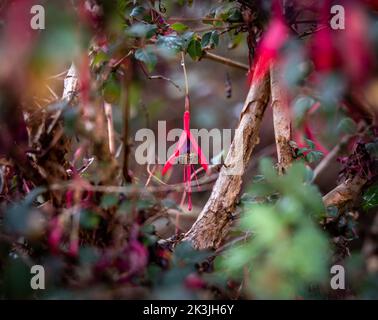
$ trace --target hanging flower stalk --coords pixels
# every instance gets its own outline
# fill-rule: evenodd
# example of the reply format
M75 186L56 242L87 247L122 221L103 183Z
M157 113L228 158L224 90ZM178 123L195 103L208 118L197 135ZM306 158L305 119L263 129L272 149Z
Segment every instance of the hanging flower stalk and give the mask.
M208 163L201 149L195 139L190 130L190 104L188 92L188 84L184 59L184 54L182 54L182 64L184 72L186 90L185 103L185 110L183 120L184 129L181 135L174 151L165 164L162 171L163 175L172 167L176 160L184 164L184 171L183 178L186 192L188 199L188 210L192 210L192 200L191 202L192 186L191 182L193 178L197 179L193 164L198 159L200 164L207 173ZM195 153L190 153L192 149Z

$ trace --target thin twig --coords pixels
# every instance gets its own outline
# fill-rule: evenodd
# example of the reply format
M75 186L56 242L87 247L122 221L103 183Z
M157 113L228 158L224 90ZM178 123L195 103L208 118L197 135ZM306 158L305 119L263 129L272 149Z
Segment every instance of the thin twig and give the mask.
M185 82L185 93L187 97L189 93L189 91L188 80L186 68L185 61L185 56L183 52L181 52L181 65L183 69Z
M179 192L186 189L184 188L188 187L183 183L174 184L170 185L152 186L147 188L143 186L139 188L133 185L123 186L102 185L80 184L71 181L67 182L65 181L60 183L56 183L49 185L47 189L52 191L67 190L67 189L74 190L83 190L96 192L109 193L118 193L128 195L146 195L155 193L168 192ZM200 183L200 187L197 187L197 183L193 181L191 184L193 188L192 187L192 192L201 192L214 188L210 183L216 180L218 176L217 173L209 176L205 176L203 182Z
M215 21L223 22L223 20L219 18L212 18L202 17L198 18L182 17L171 17L167 20L170 21L178 21L195 22L201 22L205 21L212 22L217 22Z
M112 107L110 103L104 102L105 115L107 120L108 135L109 145L109 150L111 155L113 156L115 152L114 130L113 122Z
M156 169L157 165L156 167L156 164L152 170L151 172L150 168L150 164L148 164L147 167L147 171L149 174L148 180L146 181L145 186L147 187L149 185L151 178L152 178L158 182L163 185L169 185L154 175L154 173Z
M67 102L67 103L71 102L76 93L78 84L78 78L76 69L74 64L72 63L70 67L64 80L64 89L62 95L62 100ZM63 107L56 112L56 113L53 118L53 120L47 130L48 135L49 134L59 119L63 111Z
M133 54L133 50L130 50L130 51L116 62L112 65L112 68L116 68L117 67L127 58L132 54Z
M231 59L230 59L214 54L207 51L204 51L204 53L203 58L204 58L217 62L233 67L246 71L250 70L249 69L249 66L240 62L235 61Z
M124 145L123 156L124 154L123 162L123 166L122 170L124 179L128 183L132 183L132 178L129 172L129 156L130 152L129 135L129 129L130 107L130 82L132 78L133 66L131 61L129 67L126 71L122 79L122 87L121 106L122 104L124 109L123 116L123 122L124 126L123 131L123 141Z
M46 84L46 86L47 88L55 99L59 99L59 97L58 96L50 86Z
M281 174L286 171L293 161L293 156L290 144L291 138L291 126L290 111L286 94L282 84L282 78L280 69L275 66L271 66L270 72L271 86L271 101L273 112L273 119L275 139L277 150L278 163L279 173Z
M55 79L59 79L66 75L69 69L66 70L58 74L48 77L47 80Z
M177 84L171 79L162 75L149 75L147 71L145 69L144 65L141 63L139 63L140 66L142 70L146 77L150 80L156 80L154 79L164 80L169 82L174 86L180 91L181 91L181 89L179 85Z

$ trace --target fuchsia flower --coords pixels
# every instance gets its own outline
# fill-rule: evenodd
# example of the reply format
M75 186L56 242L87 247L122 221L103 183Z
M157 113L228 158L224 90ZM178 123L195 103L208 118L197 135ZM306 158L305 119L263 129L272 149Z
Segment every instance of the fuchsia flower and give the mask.
M287 39L288 35L288 30L282 18L274 18L270 24L266 32L263 37L259 46L257 50L257 55L258 59L254 67L253 77L253 81L260 79L268 72L270 66L278 57L279 51Z
M289 35L288 28L281 13L282 9L278 1L273 1L273 8L274 15L257 48L256 57L258 57L252 68L249 72L252 76L250 83L257 81L265 76L269 69L272 63L273 63L277 60L279 55L279 51L287 40Z
M54 217L51 222L51 226L49 235L48 240L49 245L52 252L54 254L58 253L59 249L59 245L62 237L63 235L63 227L58 217Z
M79 251L79 241L78 237L74 237L70 242L68 250L68 254L73 257L76 257L78 255Z
M190 130L190 121L189 102L189 98L187 95L185 99L184 125L184 129L180 137L175 149L173 153L167 161L164 166L162 172L163 175L172 167L175 161L180 155L184 155L187 159L184 166L184 182L188 198L188 210L192 209L191 195L192 191L191 186L193 165L190 161L191 152L191 148L193 148L195 153L198 157L200 164L207 173L208 163L201 149L198 145ZM196 177L195 173L193 177Z
M345 9L347 25L346 30L334 30L329 25L331 1L327 0L323 4L319 9L320 22L323 26L320 30L315 33L311 42L311 55L317 71L326 72L331 72L335 69L339 69L345 73L354 85L361 85L367 78L367 76L374 67L374 59L369 48L373 45L369 40L368 19L365 13L356 1L347 3Z

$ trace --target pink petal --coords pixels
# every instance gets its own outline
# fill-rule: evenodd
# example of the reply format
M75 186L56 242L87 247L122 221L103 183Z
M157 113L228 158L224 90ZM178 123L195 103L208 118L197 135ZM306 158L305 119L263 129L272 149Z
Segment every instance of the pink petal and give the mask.
M200 163L203 168L207 173L208 167L208 163L206 158L203 153L201 149L198 145L195 139L189 130L189 139L194 150L197 154L199 158Z
M176 146L175 150L171 156L169 158L165 164L162 171L162 175L163 175L171 168L174 163L174 160L179 156L180 152L180 151L186 142L187 138L187 135L185 131L183 131Z
M186 168L186 177L187 187L188 205L188 209L190 212L192 208L191 193L192 195L191 180L191 165L189 164L190 165L186 165L185 170Z
M313 54L314 63L317 70L322 71L328 71L332 70L335 66L336 62L336 53L333 44L332 34L330 28L327 27L322 29L315 33L313 40L312 50Z
M184 114L184 131L188 132L189 130L190 132L190 115L189 111L185 111Z
M315 147L315 149L320 151L323 152L324 155L326 155L330 152L329 151L317 138L312 129L308 123L307 122L304 126L304 130L307 137L314 143Z
M280 49L286 40L288 35L287 28L282 19L280 18L274 18L270 24L261 41L256 53L257 61L254 67L253 80L255 81L262 78L268 70L272 62L277 58L279 49Z

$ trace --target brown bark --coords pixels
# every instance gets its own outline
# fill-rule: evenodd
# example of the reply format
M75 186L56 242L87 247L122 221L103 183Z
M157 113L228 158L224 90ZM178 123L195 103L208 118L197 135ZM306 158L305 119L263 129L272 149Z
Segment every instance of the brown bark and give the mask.
M240 69L240 70L249 71L249 66L243 63L226 58L209 52L208 51L204 51L204 53L203 58L204 58L220 63L233 67Z
M211 195L208 201L197 220L186 234L183 240L190 240L196 249L218 248L227 235L233 220L233 214L235 210L237 198L241 190L242 178L250 159L253 149L259 142L259 130L263 116L269 100L269 74L265 78L252 85L247 96L236 133L227 156L223 167L221 168L219 176L215 184Z
M277 67L272 66L270 71L271 87L271 94L275 139L277 151L279 173L283 173L286 171L293 161L292 151L289 143L291 140L291 122L289 109L287 96L286 96L282 86L282 78Z
M123 124L124 122L123 135L123 139L124 147L123 156L124 154L122 173L123 171L123 177L126 183L132 183L132 177L129 171L129 157L130 153L129 132L130 110L130 82L131 80L133 67L132 62L129 62L129 68L123 72L125 72L122 83L123 83L123 88L124 92L123 99L121 102L121 105L124 105Z
M334 206L338 208L342 208L347 203L356 199L360 193L362 188L367 181L367 179L356 176L348 179L336 187L324 196L323 197L323 202L326 207Z
M113 118L112 107L110 103L104 102L104 108L107 122L108 136L108 140L109 150L110 154L114 156L115 152L115 139L114 135Z

